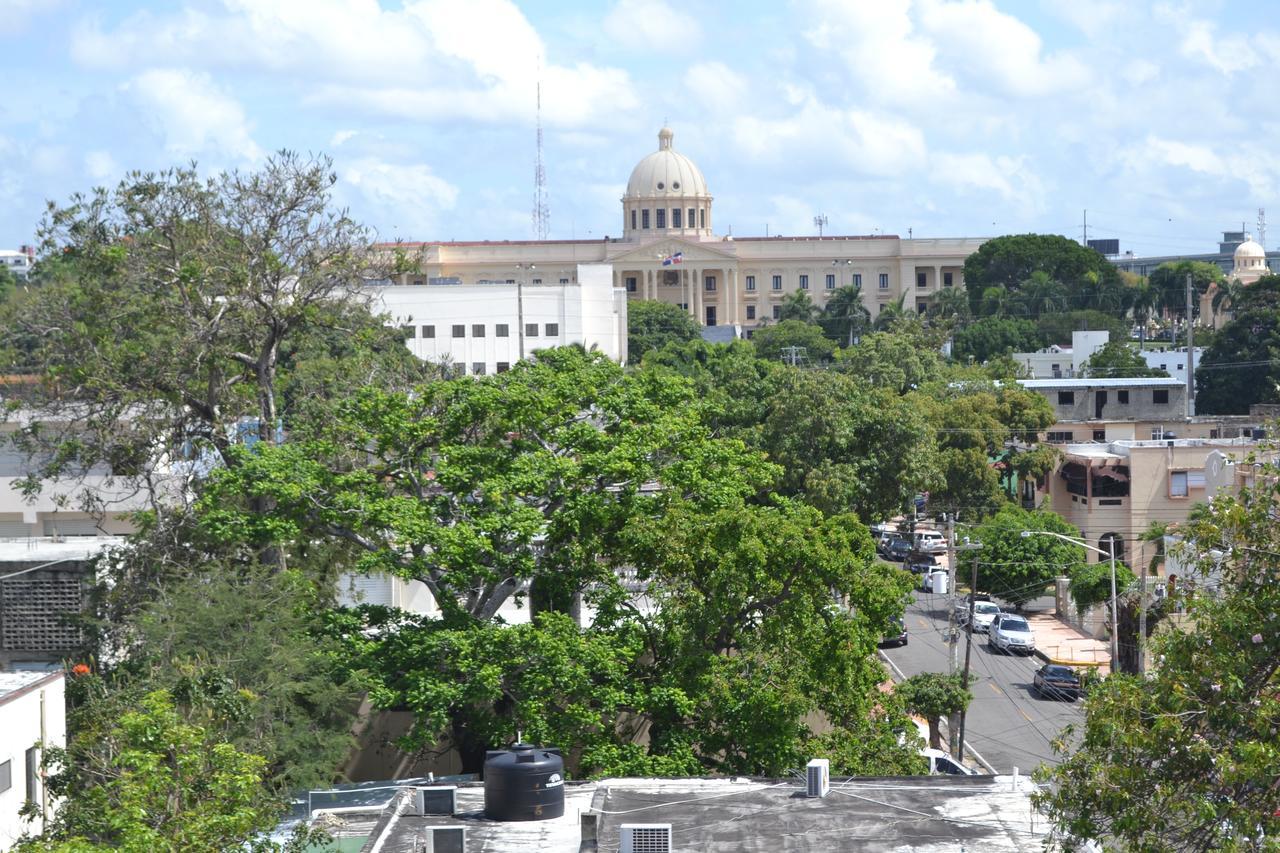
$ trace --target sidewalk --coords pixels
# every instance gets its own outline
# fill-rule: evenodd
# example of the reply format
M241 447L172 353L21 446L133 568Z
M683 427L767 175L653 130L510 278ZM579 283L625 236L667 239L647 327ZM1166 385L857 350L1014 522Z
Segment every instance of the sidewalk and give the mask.
M1099 674L1105 675L1110 673L1110 652L1108 643L1091 637L1059 620L1053 612L1025 614L1035 636L1036 648L1035 655L1046 662L1077 666L1097 667Z

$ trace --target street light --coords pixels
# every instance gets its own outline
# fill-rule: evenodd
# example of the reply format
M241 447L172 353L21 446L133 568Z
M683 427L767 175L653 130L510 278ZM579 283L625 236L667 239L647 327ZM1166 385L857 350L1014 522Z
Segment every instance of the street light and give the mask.
M1020 534L1022 538L1028 538L1033 535L1043 535L1052 536L1075 544L1109 559L1110 565L1111 599L1111 672L1115 672L1118 665L1118 631L1116 573L1115 550L1115 540L1114 536L1107 537L1109 551L1104 551L1080 539L1055 532L1039 530L1035 531L1023 530Z

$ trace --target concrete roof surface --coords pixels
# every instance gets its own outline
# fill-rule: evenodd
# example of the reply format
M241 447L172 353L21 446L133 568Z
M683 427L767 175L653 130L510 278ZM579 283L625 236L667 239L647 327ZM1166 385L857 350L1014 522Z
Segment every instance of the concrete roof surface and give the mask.
M582 813L598 813L598 851L619 851L622 824L671 824L674 853L729 853L856 850L863 851L1017 851L1040 849L1050 827L1031 807L1032 782L1023 777L1015 790L1012 776L928 776L835 779L826 798L807 798L799 780L713 779L614 779L566 784L566 810L562 818L535 822L492 822L483 817L483 785L463 784L457 789L457 813L452 816L415 816L405 813L403 797L389 804L363 849L387 853L417 853L427 826L466 826L466 850L478 853L579 853Z
M16 694L47 679L52 680L52 676L63 676L61 668L42 668L44 669L21 670L10 670L0 671L0 705L7 701Z
M1095 387L1102 388L1153 387L1178 387L1186 385L1185 379L1167 377L1103 378L1021 379L1016 381L1026 388L1034 390L1049 388L1067 388L1078 389Z

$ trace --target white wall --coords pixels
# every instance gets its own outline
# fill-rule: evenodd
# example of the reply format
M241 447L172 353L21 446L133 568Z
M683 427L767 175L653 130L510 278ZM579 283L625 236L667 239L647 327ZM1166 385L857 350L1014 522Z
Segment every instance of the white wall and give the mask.
M437 362L447 360L464 367L467 374L476 373L475 366L482 363L485 374L498 372L499 364L510 366L520 360L520 323L536 327L536 334L525 334L524 351L526 356L539 349L576 343L597 350L622 363L626 357L626 292L614 288L612 266L607 264L578 264L575 284L389 285L371 288L374 312L389 314L394 325L414 327L414 334L406 343L418 358ZM461 326L462 336L454 337L454 326ZM430 326L433 337L425 337L426 326ZM476 335L476 327L482 327L483 335Z
M65 679L63 672L58 671L0 699L0 764L8 760L10 771L10 788L0 793L0 849L8 849L26 830L36 835L44 828L38 819L28 823L17 814L27 798L26 750L41 741L41 697L44 697L45 743L60 747L66 744ZM0 681L14 677L14 673L0 673ZM38 803L43 792L37 789L33 794Z

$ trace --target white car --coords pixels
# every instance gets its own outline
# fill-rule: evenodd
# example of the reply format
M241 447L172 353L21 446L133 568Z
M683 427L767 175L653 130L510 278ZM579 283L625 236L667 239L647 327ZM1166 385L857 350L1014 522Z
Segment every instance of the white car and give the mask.
M940 553L946 551L947 541L945 537L941 532L932 530L920 530L915 532L913 543L915 549L923 553Z
M992 602L986 601L978 601L973 603L973 631L981 633L988 632L994 619L1001 614L1000 607ZM957 623L962 627L968 622L969 612L969 602L962 602L956 605Z
M1034 637L1026 618L1015 614L1001 613L991 623L988 634L988 642L989 646L1007 653L1015 651L1027 655L1033 654L1035 647Z

